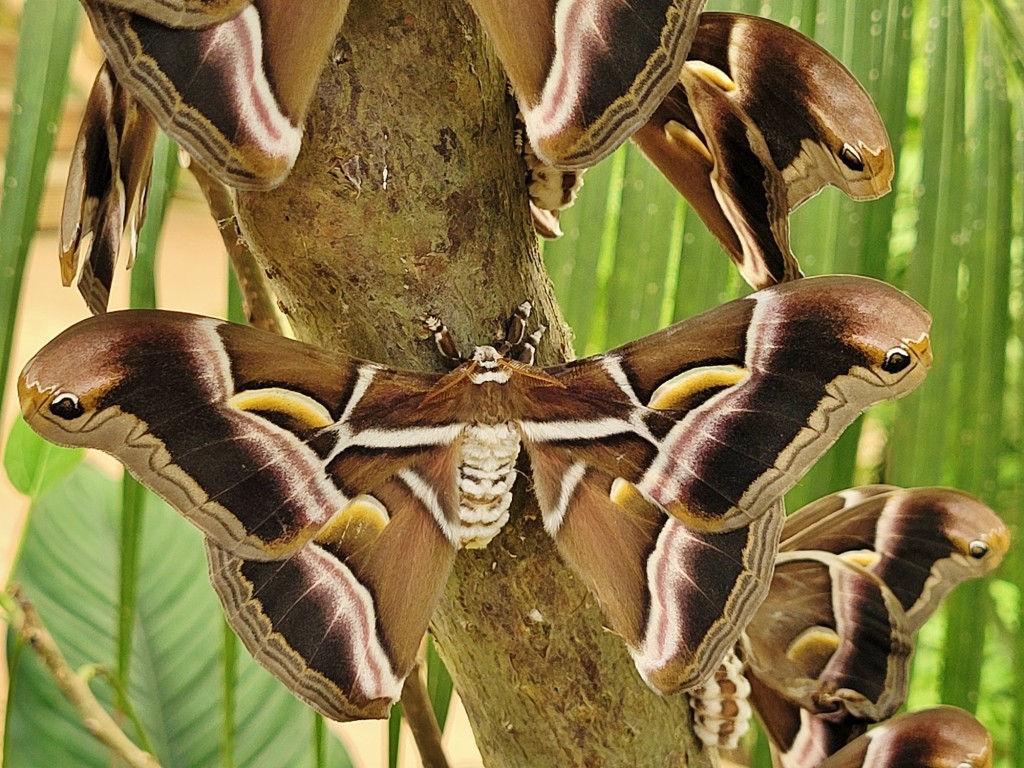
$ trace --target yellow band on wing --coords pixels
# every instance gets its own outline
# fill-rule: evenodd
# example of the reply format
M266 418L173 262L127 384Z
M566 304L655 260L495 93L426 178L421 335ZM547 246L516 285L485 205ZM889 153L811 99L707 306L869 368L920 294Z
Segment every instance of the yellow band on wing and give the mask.
M368 495L359 495L349 505L332 517L316 537L317 542L343 545L346 551L352 551L375 540L390 521L390 516L385 506L375 497Z
M786 654L787 658L801 666L811 677L815 677L821 673L832 656L839 647L840 639L837 633L831 629L819 626L809 628L798 636L787 649Z
M318 401L297 391L278 387L271 387L261 389L238 392L227 401L228 405L243 411L252 412L270 412L284 414L310 428L322 428L334 423L334 419L326 408Z
M691 402L696 395L707 390L732 386L743 381L747 375L746 369L737 365L721 365L719 366L706 366L688 370L664 382L653 392L648 407L658 410L673 410L684 406Z
M723 91L728 92L736 90L737 86L736 82L727 74L719 68L704 61L696 60L691 60L686 63L685 68L691 73L718 87Z

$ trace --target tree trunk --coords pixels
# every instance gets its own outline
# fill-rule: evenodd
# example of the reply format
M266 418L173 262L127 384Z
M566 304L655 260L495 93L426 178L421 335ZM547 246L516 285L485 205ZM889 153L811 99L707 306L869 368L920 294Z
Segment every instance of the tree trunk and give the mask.
M457 2L376 0L353 3L321 82L295 171L283 186L269 193L238 192L236 199L242 231L267 274L298 336L326 347L393 365L439 369L442 363L421 324L422 315L435 312L449 325L464 350L497 337L504 319L525 297L534 301L536 321L550 326L538 356L543 365L567 359L572 348L532 233L525 193L523 163L513 150L513 105L502 70L468 6ZM643 685L620 639L607 630L594 600L562 563L542 527L524 464L510 523L486 550L461 552L433 623L433 632L467 710L486 766L708 766L712 759L694 745L685 696L659 697Z

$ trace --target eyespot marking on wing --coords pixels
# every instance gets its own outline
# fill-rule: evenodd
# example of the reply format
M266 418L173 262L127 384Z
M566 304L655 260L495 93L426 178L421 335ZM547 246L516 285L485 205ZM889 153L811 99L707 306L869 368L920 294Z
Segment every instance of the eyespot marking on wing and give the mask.
M840 160L851 170L856 172L860 172L864 170L865 164L861 155L853 146L848 143L844 143L837 153Z
M975 559L981 559L985 557L990 550L988 544L980 540L976 540L969 543L968 551L970 556Z
M84 408L79 398L75 395L71 393L61 393L56 396L50 401L49 408L50 413L59 418L66 421L74 420L84 414Z
M884 360L881 365L882 369L889 373L897 373L907 368L911 364L912 360L909 350L902 347L897 347L887 351Z

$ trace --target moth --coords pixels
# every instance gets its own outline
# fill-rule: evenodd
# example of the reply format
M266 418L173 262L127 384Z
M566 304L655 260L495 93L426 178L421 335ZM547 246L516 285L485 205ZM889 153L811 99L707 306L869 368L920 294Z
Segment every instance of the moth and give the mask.
M717 677L728 681L693 703L709 742L732 746L744 728L729 722L723 711L749 715L749 705L727 701L747 693L773 744L779 767L802 768L818 765L864 731L868 724L889 719L904 702L914 634L956 585L967 579L981 577L999 565L1009 546L1009 529L989 507L963 492L944 488L901 488L876 484L829 495L793 513L786 521L769 592L741 636L738 652L742 662L730 657Z
M302 125L317 79L347 12L348 0L321 0L297 4L283 0L204 2L200 0L82 0L115 77L156 117L158 123L224 182L232 186L264 188L279 182L293 162L301 141ZM550 165L585 168L606 156L649 117L674 84L694 34L703 3L699 0L662 0L627 5L607 0L559 0L516 4L515 8L494 0L470 0L511 80L535 152Z
M216 0L81 0L106 58L103 75L94 86L75 151L61 228L61 269L65 286L76 280L92 312L104 311L121 237L111 239L117 212L123 208L120 228L132 239L139 223L128 203L145 192L152 152L143 150L146 141L152 142L153 120L215 177L231 187L262 189L276 186L289 174L301 146L303 125L320 74L346 15L349 0ZM627 4L603 0L564 0L510 4L493 0L471 0L514 86L533 149L547 163L581 168L598 162L645 122L676 81L697 22L703 0L672 0ZM105 236L91 243L81 237L93 229ZM116 93L117 113L101 106L111 100ZM124 114L139 115L137 119L117 119ZM143 135L134 136L137 121ZM119 182L131 179L131 190Z
M974 716L959 708L948 706L939 706L900 715L882 724L856 739L820 764L820 768L908 768L990 768L993 764L993 747L991 734Z
M931 362L928 313L906 295L879 281L851 276L808 278L753 294L596 357L545 368L531 365L536 333L524 342L529 305L517 309L505 339L462 358L439 322L429 323L445 356L463 361L448 374L391 369L223 321L169 312L127 311L93 317L65 331L28 362L18 382L25 421L48 440L106 450L204 532L211 578L230 623L251 653L297 695L334 720L384 716L402 689L458 548L487 545L508 517L520 450L525 448L545 530L603 608L611 629L623 638L643 679L656 691L673 692L699 684L712 673L766 593L782 522L781 497L860 412L877 401L903 396L921 381Z
M789 246L788 214L827 185L835 185L854 200L870 200L889 192L895 162L887 132L871 97L837 58L802 33L768 19L732 13L703 13L679 81L646 124L633 135L634 142L686 198L737 265L746 281L756 289L802 275Z
M871 97L837 58L802 33L771 20L742 14L703 12L679 79L648 121L633 133L633 141L690 203L739 268L744 279L755 289L803 275L789 245L788 214L827 185L835 185L854 200L872 200L889 192L895 163L888 135ZM545 165L527 153L528 177L536 231L546 237L559 237L558 212L570 205L582 184L581 171L563 171Z
M86 104L83 119L72 155L64 198L60 229L60 265L62 281L66 287L75 281L90 311L97 313L105 311L123 235L128 238L128 267L134 262L137 240L145 215L145 205L152 168L152 157L157 127L151 115L118 83L106 61L100 68Z

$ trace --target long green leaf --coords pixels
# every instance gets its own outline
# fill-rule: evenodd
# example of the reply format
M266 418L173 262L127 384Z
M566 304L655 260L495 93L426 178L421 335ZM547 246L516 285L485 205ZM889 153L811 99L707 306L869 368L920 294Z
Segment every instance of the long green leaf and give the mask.
M994 471L1002 445L1003 403L1006 343L1009 330L1010 251L1012 236L1013 177L1003 172L1011 165L1013 135L1006 89L1006 74L996 46L996 35L987 16L981 16L973 88L971 139L968 149L967 249L963 269L967 276L966 305L960 361L969 358L970 363L962 366L958 407L963 417L957 420L956 444L966 455L956 466L956 485L986 498L995 498L998 477ZM983 658L977 651L988 613L989 602L986 582L972 582L959 589L947 602L946 664L942 674L941 701L972 709L976 708ZM978 346L976 339L986 339L986 343Z
M131 274L130 307L153 309L156 305L156 252L166 213L176 182L179 166L176 147L162 132L156 141L146 217L139 235L137 259ZM119 573L118 636L118 654L117 677L122 690L128 689L131 664L132 634L134 629L136 588L144 520L143 511L147 491L129 474L125 471L122 478ZM119 707L128 706L128 701L119 701Z
M54 142L58 120L67 86L70 54L75 41L80 14L77 4L61 0L34 0L24 5L16 66L15 83L3 185L3 198L0 204L0 411L2 409L25 262L36 225L39 206L45 184L46 170Z

